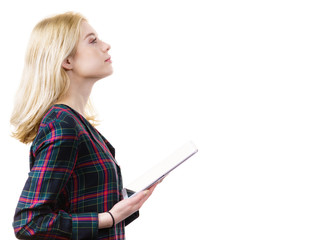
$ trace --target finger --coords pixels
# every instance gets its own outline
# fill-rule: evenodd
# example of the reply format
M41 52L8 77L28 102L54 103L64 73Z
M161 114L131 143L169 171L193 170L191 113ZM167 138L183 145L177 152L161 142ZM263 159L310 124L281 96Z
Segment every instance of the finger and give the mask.
M139 202L145 198L148 194L148 190L144 190L144 191L138 193L134 196L132 198L133 201Z
M147 189L148 190L152 190L153 191L159 183L160 182L156 182L156 183Z
M132 202L136 202L137 203L142 201L143 202L147 200L153 192L156 187L158 183L155 184L148 189L145 190L136 194L136 195L131 198L129 198Z

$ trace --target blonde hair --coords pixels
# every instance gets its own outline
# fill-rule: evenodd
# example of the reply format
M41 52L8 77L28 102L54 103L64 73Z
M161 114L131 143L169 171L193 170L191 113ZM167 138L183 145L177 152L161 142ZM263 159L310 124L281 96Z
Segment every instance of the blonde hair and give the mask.
M63 61L69 56L73 56L75 54L80 34L80 25L83 20L87 20L83 16L77 13L68 12L66 13L57 15L44 19L35 26L31 34L25 57L25 63L21 81L17 92L13 111L10 122L15 127L12 136L24 143L29 143L33 141L38 131L43 116L54 103L65 94L69 87L69 78L62 66ZM86 117L89 120L94 121L93 111L90 101L86 107L87 112Z

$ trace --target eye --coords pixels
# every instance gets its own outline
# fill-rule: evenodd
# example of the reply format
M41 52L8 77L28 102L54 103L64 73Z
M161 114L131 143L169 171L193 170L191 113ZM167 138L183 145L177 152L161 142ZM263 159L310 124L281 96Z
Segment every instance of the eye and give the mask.
M97 38L95 38L91 40L90 39L90 43L94 44L97 43Z

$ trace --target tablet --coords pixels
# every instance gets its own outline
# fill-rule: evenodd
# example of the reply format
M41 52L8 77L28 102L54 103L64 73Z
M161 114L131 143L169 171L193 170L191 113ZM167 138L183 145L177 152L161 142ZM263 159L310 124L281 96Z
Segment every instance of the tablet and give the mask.
M194 143L191 141L186 143L165 159L153 167L148 171L144 174L131 183L125 188L124 187L122 191L124 198L132 197L136 195L136 194L149 188L160 181L165 177L171 172L199 151L198 150Z

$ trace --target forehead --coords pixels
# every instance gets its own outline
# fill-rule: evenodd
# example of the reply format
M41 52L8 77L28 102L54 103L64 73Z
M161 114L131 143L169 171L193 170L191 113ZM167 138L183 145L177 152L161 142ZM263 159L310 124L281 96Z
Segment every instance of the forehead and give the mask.
M88 37L92 35L98 36L97 35L97 34L93 27L86 21L82 21L81 26L80 36L80 40L84 40Z

